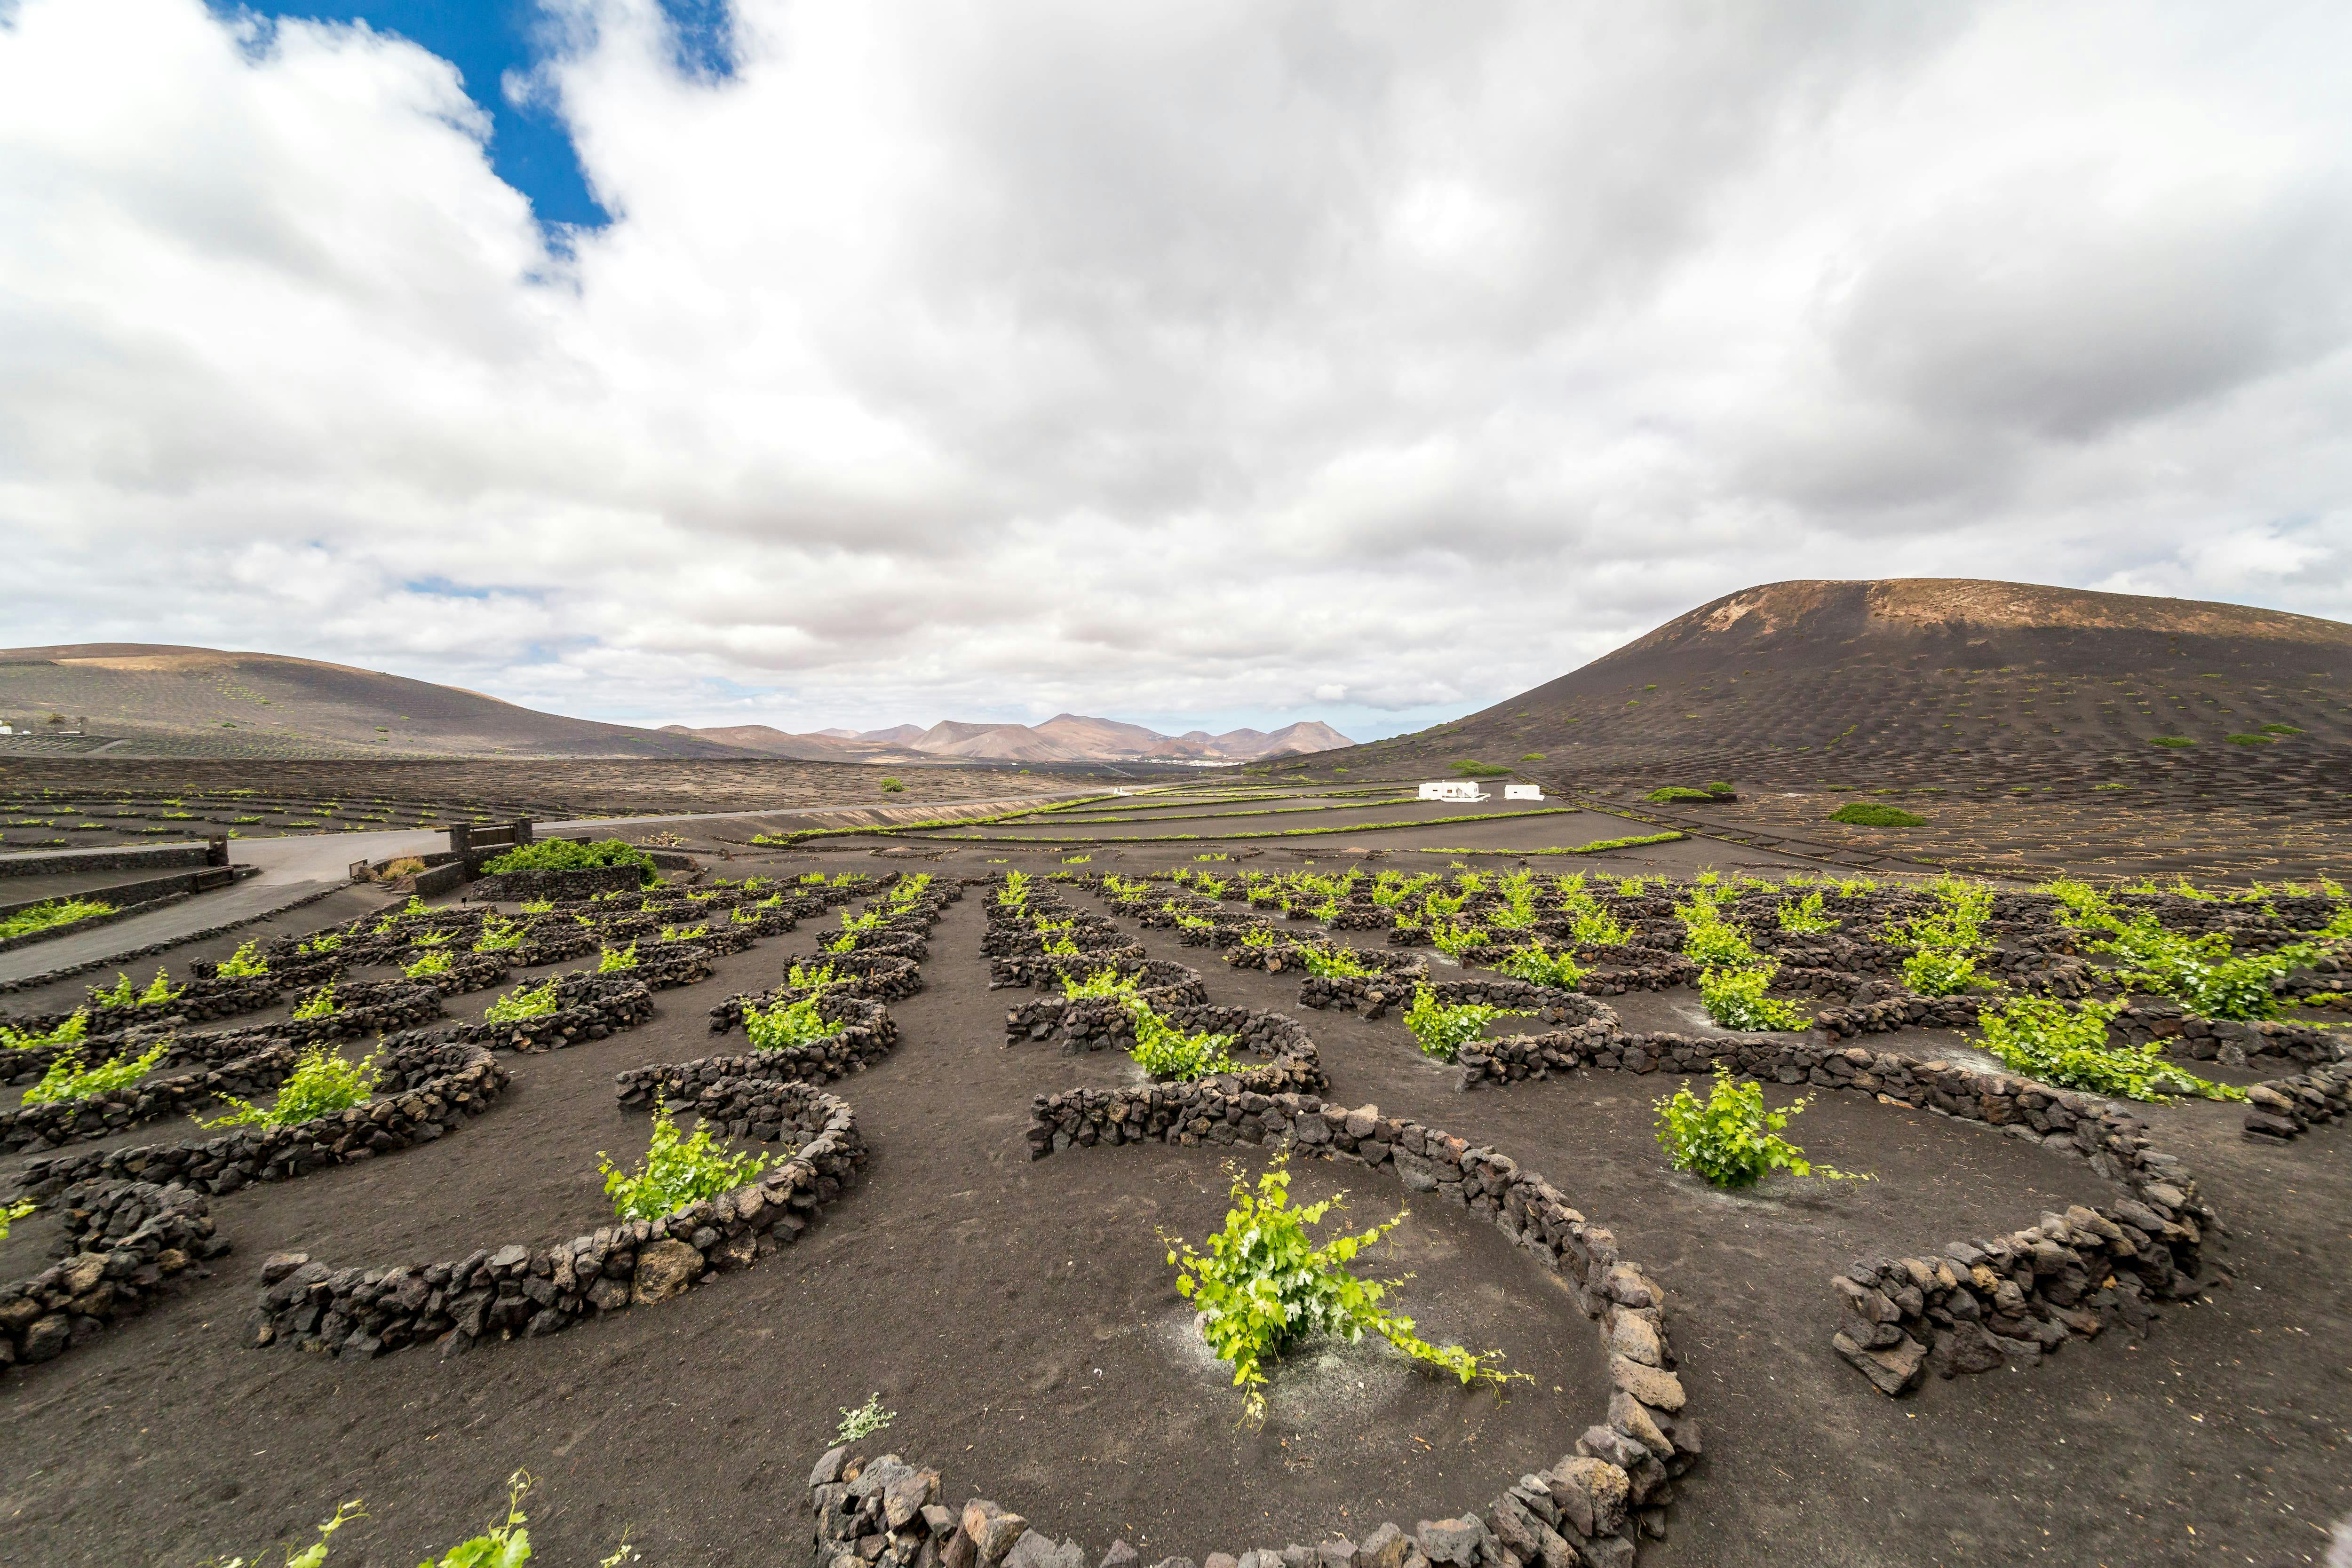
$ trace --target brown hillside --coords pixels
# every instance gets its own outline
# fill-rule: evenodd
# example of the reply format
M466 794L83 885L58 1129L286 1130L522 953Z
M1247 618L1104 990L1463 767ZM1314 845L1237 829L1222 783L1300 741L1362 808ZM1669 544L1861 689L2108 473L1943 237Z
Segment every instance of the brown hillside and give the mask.
M173 645L99 643L0 650L0 716L42 719L51 712L87 720L93 734L121 739L107 755L261 756L408 756L740 757L741 752L696 738L542 713L462 689L313 660Z
M2352 625L2241 606L1969 580L1894 580L1884 581L1792 581L1747 589L1702 606L1571 673L1456 722L1398 739L1275 765L1277 772L1348 767L1353 776L1445 775L1465 760L1507 767L1556 789L1628 796L1659 786L1732 781L1746 798L1728 816L1789 834L1837 834L1968 860L2003 860L2013 848L2060 864L2089 837L2178 841L2221 811L2246 818L2230 829L2234 866L2336 860L2318 841L2293 854L2263 853L2316 833L2335 846L2352 808ZM1930 825L1916 831L1825 829L1820 819L1843 797L1810 790L1916 791ZM2004 799L2079 802L2079 810L1995 812L1958 802Z

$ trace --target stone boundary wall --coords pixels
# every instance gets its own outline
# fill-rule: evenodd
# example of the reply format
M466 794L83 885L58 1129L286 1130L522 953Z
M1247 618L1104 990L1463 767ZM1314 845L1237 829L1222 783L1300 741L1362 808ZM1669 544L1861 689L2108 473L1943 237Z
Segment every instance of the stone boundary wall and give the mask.
M84 1183L56 1195L67 1227L60 1260L31 1277L0 1284L0 1369L44 1363L83 1343L108 1325L147 1311L175 1282L231 1249L227 1239L216 1236L205 1197L184 1187L138 1181Z
M0 1112L0 1152L60 1148L68 1144L114 1135L142 1123L196 1110L226 1094L244 1099L276 1089L295 1069L299 1053L289 1045L277 1043L215 1067L167 1076L152 1072L138 1082L79 1100L24 1104L11 1112Z
M2308 1067L2342 1060L2347 1051L2343 1037L2324 1030L2277 1019L2242 1021L2212 1019L2189 1015L2179 1003L2165 998L2134 997L2110 1024L2109 1039L2137 1046L2155 1040L2168 1040L2168 1054L2177 1052L2199 1061L2221 1061L2226 1064L2243 1066L2252 1059L2283 1060Z
M563 870L526 870L481 874L467 885L466 901L485 903L586 899L601 893L635 891L643 884L639 868L632 864Z
M668 1301L707 1276L740 1270L798 1239L817 1213L850 1186L868 1156L847 1103L803 1083L768 1085L782 1130L801 1134L795 1152L762 1171L756 1181L651 1220L625 1220L542 1249L516 1245L477 1250L463 1260L420 1266L336 1270L299 1253L274 1254L262 1268L263 1290L247 1342L256 1348L278 1344L367 1358L411 1345L439 1342L445 1356L463 1354L485 1340L544 1336L604 1315Z
M654 1010L651 989L628 969L604 973L578 971L555 978L556 1010L533 1017L494 1023L485 1019L457 1024L442 1032L449 1040L531 1054L562 1049L577 1042L606 1039L616 1030L634 1027L650 1019Z
M864 1069L887 1056L898 1044L898 1026L884 1004L826 988L817 1009L820 1019L843 1025L839 1032L806 1045L679 1063L656 1063L615 1073L616 1092L624 1108L643 1109L663 1101L688 1100L722 1077L745 1077L825 1083ZM786 999L794 999L788 987Z
M2091 1337L2117 1319L2141 1328L2157 1302L2197 1294L2204 1229L2219 1223L2179 1158L2152 1147L2145 1124L2112 1102L1964 1066L1816 1042L1614 1033L1597 1027L1465 1047L1465 1087L1576 1067L1704 1075L1719 1064L1748 1078L1867 1094L1880 1101L1985 1124L2056 1152L2078 1156L2129 1195L2115 1205L1991 1241L1957 1242L1944 1249L1945 1260L1874 1260L1850 1270L1836 1288L1860 1321L1832 1341L1841 1354L1890 1396L1916 1388L1931 1362L1940 1370L1981 1371L2006 1362L2031 1364L2071 1336ZM1988 1258L1995 1279L1973 1272ZM1907 1275L1908 1295L1889 1270Z
M199 843L37 851L0 854L0 877L89 871L169 869L206 866L210 863L208 846Z
M898 954L854 954L796 956L787 958L782 967L787 976L795 965L811 973L831 965L837 974L834 988L877 1002L896 1001L919 993L924 985L918 962ZM790 986L787 982L758 993L740 993L724 999L709 1009L709 1027L712 1033L726 1033L742 1026L746 1008L770 1009L805 995L810 988Z
M2243 1122L2243 1135L2252 1141L2285 1143L2319 1123L2338 1124L2352 1114L2352 1067L2338 1064L2252 1085L2247 1091L2249 1108Z
M17 1175L22 1194L46 1199L79 1180L131 1178L182 1184L201 1193L223 1196L257 1182L278 1181L436 1140L488 1109L508 1084L506 1071L480 1046L451 1042L427 1031L387 1039L377 1055L384 1086L371 1103L289 1127L241 1127L195 1145L141 1146L28 1160Z
M1118 998L1048 997L1023 1002L1007 1010L1004 1044L1009 1047L1031 1040L1041 1041L1059 1037L1061 1052L1069 1054L1109 1049L1131 1052L1137 1042L1132 1016ZM1160 1018L1171 1020L1209 1004L1206 990L1199 974L1183 967L1154 961L1147 969L1146 978L1157 978L1162 983L1141 987L1136 995ZM1179 971L1175 976L1148 973L1152 968Z
M1205 1081L1147 1093L1165 1097L1129 1129L1118 1121L1089 1123L1087 1142L1256 1143L1391 1171L1408 1191L1430 1193L1489 1220L1545 1269L1557 1274L1587 1318L1597 1319L1613 1386L1604 1422L1587 1428L1573 1452L1539 1476L1525 1477L1481 1514L1423 1524L1412 1538L1387 1523L1348 1554L1349 1567L1406 1568L1414 1555L1463 1568L1566 1568L1572 1563L1631 1564L1640 1524L1635 1510L1662 1509L1703 1447L1665 1332L1664 1291L1636 1264L1621 1258L1613 1232L1587 1221L1548 1180L1492 1150L1412 1121L1385 1117L1371 1104L1350 1111L1309 1095L1239 1093ZM1069 1146L1054 1114L1062 1102L1096 1098L1096 1091L1036 1097L1030 1136L1033 1160ZM1251 1553L1264 1568L1320 1549L1297 1546L1271 1553ZM1003 1542L976 1539L983 1561L991 1545L1009 1556ZM1305 1555L1299 1563L1321 1565L1320 1555Z

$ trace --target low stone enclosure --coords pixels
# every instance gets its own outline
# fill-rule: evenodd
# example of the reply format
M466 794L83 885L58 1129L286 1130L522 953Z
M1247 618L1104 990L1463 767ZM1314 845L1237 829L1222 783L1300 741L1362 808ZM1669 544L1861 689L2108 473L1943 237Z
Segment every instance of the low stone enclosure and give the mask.
M2144 1330L2158 1303L2198 1294L2204 1235L2221 1225L2178 1158L2151 1147L2145 1124L2122 1103L1958 1064L1840 1043L1862 1035L1915 1027L1966 1028L1978 1022L1980 998L1915 996L1871 976L1899 966L1900 951L1833 935L1809 934L1783 944L1785 957L1864 964L1868 972L1784 967L1775 988L1856 999L1819 1012L1811 1036L1690 1037L1623 1031L1614 1010L1583 993L1549 992L1501 976L1432 985L1440 1003L1537 1007L1552 1030L1467 1042L1457 1058L1465 1090L1578 1069L1706 1074L1718 1066L1769 1082L1836 1089L1982 1124L2085 1160L2124 1195L2104 1208L2079 1207L2007 1236L1951 1242L1937 1257L1860 1260L1832 1282L1852 1319L1832 1343L1842 1356L1889 1396L1912 1390L1930 1368L1947 1375L2033 1363L2071 1337L2092 1337L2115 1322ZM1076 1092L1039 1097L1032 1112L1032 1156L1097 1142L1257 1139L1254 1127L1318 1144L1327 1133L1265 1092L1239 1102L1224 1087ZM2110 1033L2132 1043L2171 1038L2200 1061L2329 1062L2346 1052L2324 1030L2269 1020L2240 1024L2193 1018L2168 998L2127 998ZM2250 1088L2246 1135L2284 1142L2315 1124L2352 1115L2352 1069L2325 1065ZM2095 977L2051 931L2025 930L2000 966L2054 994L2084 994ZM1273 968L1293 945L1236 946L1228 962ZM2294 919L2326 918L2325 908L2254 922L2272 946ZM2050 900L2002 894L2021 925L2046 911ZM1309 975L1300 999L1312 1006L1330 997L1333 982ZM1123 913L1150 906L1140 896L1105 893ZM1634 912L1653 918L1670 899L1654 895Z
M54 1249L59 1260L31 1277L0 1284L0 1368L47 1362L116 1322L143 1312L174 1282L230 1249L229 1239L217 1236L204 1197L187 1188L138 1180L79 1183L57 1195L65 1233Z
M541 1249L515 1244L476 1250L462 1260L416 1266L333 1269L303 1254L274 1254L263 1267L264 1290L249 1332L255 1347L280 1344L366 1357L437 1340L445 1356L464 1354L484 1339L549 1335L603 1314L660 1303L682 1292L707 1273L738 1270L799 1238L817 1212L848 1187L867 1157L848 1103L798 1082L767 1084L761 1105L775 1118L769 1135L787 1137L793 1151L751 1183L653 1219L628 1219Z
M433 1265L336 1270L298 1253L268 1260L250 1343L287 1344L365 1357L426 1342L440 1343L445 1355L463 1354L488 1337L545 1336L602 1315L668 1301L707 1275L740 1270L799 1238L817 1214L848 1189L868 1157L849 1103L816 1086L863 1068L892 1050L898 1034L886 1007L855 984L780 988L768 995L778 1003L815 997L820 1019L839 1028L820 1040L789 1048L627 1069L615 1074L615 1096L624 1110L695 1111L705 1125L731 1138L785 1143L786 1155L750 1183L655 1218L628 1219L543 1249L511 1244ZM887 917L866 933L880 946L920 947L919 936L961 890L950 887L883 903ZM722 1032L742 1022L747 997L713 1010L713 1029ZM895 955L866 973L896 981L907 958Z
M1148 1140L1186 1145L1265 1145L1391 1172L1408 1191L1426 1193L1491 1221L1539 1267L1557 1274L1584 1314L1597 1322L1614 1391L1601 1419L1586 1429L1575 1450L1545 1470L1520 1475L1484 1513L1422 1524L1412 1537L1385 1524L1362 1543L1339 1543L1350 1566L1360 1559L1400 1568L1418 1557L1466 1568L1524 1568L1524 1564L1631 1563L1643 1512L1663 1510L1703 1447L1666 1333L1664 1290L1619 1253L1613 1232L1588 1221L1550 1182L1506 1155L1413 1121L1383 1116L1377 1106L1328 1106L1313 1094L1258 1092L1220 1077L1181 1085L1042 1094L1034 1098L1028 1139L1033 1160L1075 1148ZM826 1530L826 1521L858 1516L860 1504L818 1479L819 1545L884 1532L884 1527ZM983 1511L963 1561L1004 1559L1028 1533L1024 1521L991 1531ZM1333 1542L1243 1554L1241 1561L1322 1563ZM1040 1534L1026 1560L1040 1563L1056 1549Z

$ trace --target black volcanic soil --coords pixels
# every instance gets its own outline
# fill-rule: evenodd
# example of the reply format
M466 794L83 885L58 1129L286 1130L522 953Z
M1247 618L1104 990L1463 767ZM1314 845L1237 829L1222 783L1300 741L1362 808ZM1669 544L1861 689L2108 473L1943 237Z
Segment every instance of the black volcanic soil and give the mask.
M1082 781L1041 786L1037 779L998 769L926 765L898 767L906 789L894 794L881 786L892 769L856 764L762 758L693 760L565 758L485 759L121 760L112 758L0 758L0 848L92 847L158 838L183 840L235 832L242 836L440 826L455 821L766 810L1004 798L1084 786Z
M1265 1434L1236 1429L1234 1396L1193 1343L1150 1228L1203 1234L1224 1207L1218 1155L1150 1145L1026 1159L1021 1135L1033 1091L1133 1078L1126 1060L1001 1045L1005 994L986 990L974 896L934 931L924 993L893 1007L904 1037L889 1061L839 1085L877 1149L869 1176L800 1247L673 1303L551 1339L488 1347L454 1363L416 1349L362 1364L239 1346L255 1270L269 1249L294 1246L336 1264L413 1263L592 1228L600 1213L595 1152L641 1149L645 1122L614 1108L613 1070L740 1045L703 1026L711 1000L768 981L813 929L762 942L698 987L660 993L656 1021L603 1042L518 1061L510 1098L457 1134L406 1154L224 1199L216 1211L238 1247L210 1281L65 1358L0 1385L0 1560L194 1563L300 1533L342 1498L366 1496L371 1518L339 1535L334 1563L409 1563L480 1525L518 1464L541 1476L531 1529L546 1561L593 1562L631 1525L649 1563L753 1563L798 1552L800 1482L844 1407L877 1391L898 1421L878 1443L943 1469L950 1503L988 1495L1097 1554L1117 1535L1152 1556L1264 1545L1455 1512L1564 1452L1604 1396L1591 1329L1496 1233L1434 1203L1415 1203L1394 1265L1418 1273L1401 1298L1427 1332L1499 1347L1538 1381L1504 1400L1441 1385L1362 1350L1286 1369ZM2038 1369L1939 1383L1900 1403L1880 1397L1828 1349L1838 1317L1825 1276L1858 1254L1916 1252L2033 1222L2042 1208L2108 1196L2086 1167L1976 1126L1845 1097L1820 1099L1791 1128L1811 1154L1874 1182L1777 1182L1733 1197L1670 1173L1651 1138L1651 1104L1672 1082L1593 1073L1468 1094L1415 1052L1401 1021L1299 1010L1296 977L1237 970L1153 931L1150 951L1201 968L1215 998L1289 1011L1315 1035L1340 1101L1415 1116L1505 1151L1551 1177L1670 1288L1682 1367L1708 1440L1649 1564L2319 1562L2327 1525L2351 1510L2352 1134L2325 1129L2284 1149L2245 1145L2226 1106L2154 1107L2158 1140L2189 1160L2231 1225L2236 1284L2168 1313L2151 1337L2074 1343ZM719 870L1055 868L1060 857L1029 846L829 841ZM1360 1224L1398 1205L1394 1186L1310 1161L1297 1166L1302 1197L1346 1181ZM1695 1030L1687 995L1622 998L1630 1022ZM1265 848L1256 864L1349 863L1338 836ZM1104 850L1129 873L1215 850L1175 843ZM1630 871L1691 843L1537 864ZM4 1249L37 1262L36 1220Z

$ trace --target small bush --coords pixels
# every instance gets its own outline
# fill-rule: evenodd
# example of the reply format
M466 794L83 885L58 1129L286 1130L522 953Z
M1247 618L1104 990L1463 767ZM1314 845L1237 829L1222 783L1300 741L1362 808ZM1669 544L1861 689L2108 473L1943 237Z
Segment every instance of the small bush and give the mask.
M505 922L494 916L485 921L480 936L471 946L475 953L491 953L514 950L521 946L529 936L530 927L523 922Z
M6 1241L13 1221L30 1216L37 1207L37 1201L31 1198L25 1198L0 1206L0 1241Z
M266 1110L230 1096L221 1096L225 1103L236 1108L231 1114L204 1124L212 1127L250 1124L289 1126L365 1103L373 1097L378 1076L372 1055L353 1063L319 1045L300 1055L293 1072L280 1087L276 1102Z
M2011 1070L2056 1085L2141 1101L2160 1101L2175 1094L2193 1094L2215 1100L2244 1100L2243 1091L2200 1079L2163 1059L2155 1041L2141 1047L2109 1045L2107 1026L2122 1004L2086 1001L2074 1008L2053 998L2018 996L2000 1014L1987 1014L1980 1019L1986 1048Z
M298 944L297 956L318 956L334 952L341 947L346 938L344 932L336 931L320 933Z
M903 792L905 787L901 781L894 777L886 776L880 780L879 787L884 792Z
M839 1035L844 1026L826 1021L819 1016L820 993L776 1005L764 1011L747 1006L744 1015L746 1032L753 1048L761 1051L787 1050L811 1044Z
M2161 736L2151 737L2150 744L2169 747L2194 747L2197 743L2193 738L2177 736Z
M1438 1003L1431 987L1417 985L1412 1003L1404 1020L1423 1054L1449 1062L1455 1060L1461 1046L1477 1039L1487 1024L1496 1018L1524 1016L1524 1010L1505 1009L1486 1004L1470 1004L1450 1007Z
M1219 1359L1234 1368L1234 1385L1244 1388L1247 1418L1264 1420L1265 1364L1311 1336L1328 1335L1357 1343L1367 1331L1377 1333L1409 1357L1456 1375L1462 1383L1507 1381L1499 1351L1475 1354L1459 1346L1434 1347L1413 1335L1414 1320L1383 1311L1379 1305L1392 1283L1360 1279L1348 1266L1362 1249L1379 1242L1407 1217L1404 1211L1362 1233L1336 1235L1318 1247L1307 1230L1341 1205L1345 1194L1294 1209L1287 1197L1286 1157L1278 1155L1253 1186L1230 1165L1232 1205L1221 1231L1208 1238L1205 1254L1162 1230L1168 1265L1179 1269L1178 1292L1201 1310L1202 1336Z
M534 988L525 983L490 1001L483 1016L486 1023L499 1024L551 1015L557 1010L557 984L551 977Z
M1729 794L1736 793L1736 788L1731 782L1718 779L1706 782L1703 788L1711 794Z
M632 969L637 967L636 944L633 939L625 948L620 949L606 947L602 948L597 972L609 973Z
M54 1060L41 1079L23 1094L23 1103L31 1104L82 1101L99 1093L130 1086L142 1078L171 1051L170 1041L158 1044L139 1058L121 1058L84 1069L79 1048L68 1051Z
M1778 923L1783 930L1794 934L1819 934L1836 930L1842 922L1823 913L1823 893L1816 889L1801 901L1783 901L1776 912Z
M1897 808L1874 802L1852 801L1842 806L1827 819L1843 824L1879 827L1914 827L1926 825L1927 818Z
M520 846L487 862L483 870L491 874L522 871L572 871L614 866L634 866L638 870L640 884L656 880L655 868L649 853L635 846L615 839L583 844L568 840L548 840Z
M667 1113L657 1113L654 1121L647 1153L635 1172L625 1172L599 1151L599 1171L617 1218L656 1219L700 1200L711 1197L751 1183L769 1162L764 1156L725 1154L716 1145L707 1126L698 1128L690 1139L683 1139Z
M0 918L0 939L16 938L115 913L115 906L101 901L79 899L60 899L49 901Z
M1571 929L1572 939L1580 945L1598 946L1621 946L1630 940L1631 931L1611 914L1595 906L1578 911L1573 919Z
M429 950L402 968L404 976L411 979L424 978L447 973L452 967L452 959L446 950Z
M1776 1168L1801 1176L1818 1174L1831 1179L1871 1179L1806 1161L1801 1148L1777 1135L1805 1108L1806 1101L1799 1097L1784 1111L1765 1110L1761 1084L1752 1080L1737 1083L1727 1068L1717 1067L1708 1100L1701 1103L1685 1084L1674 1095L1654 1102L1657 1141L1668 1153L1673 1169L1692 1171L1717 1187L1748 1187Z
M1546 760L1547 754L1540 752L1531 752L1524 755L1520 760L1529 762Z
M231 978L257 977L268 973L268 965L259 955L257 942L248 940L238 946L235 952L217 965L215 972L219 977Z
M2261 733L2272 736L2290 736L2306 733L2302 727L2282 723L2272 723L2259 727Z
M896 1414L880 1407L878 1391L875 1391L863 1406L855 1410L845 1407L838 1407L843 1417L834 1439L836 1445L860 1441L885 1429L895 1420Z
M170 986L166 970L160 967L144 991L136 990L125 973L119 971L116 987L105 991L91 990L92 1001L104 1006L117 1008L166 1006L183 994L184 988L175 989Z
M1061 982L1066 998L1129 997L1134 995L1139 982L1139 977L1121 975L1115 970L1107 968L1093 972L1081 980L1073 981L1066 977Z
M1792 1003L1766 995L1778 968L1777 961L1756 966L1702 968L1700 979L1701 999L1706 1013L1721 1028L1753 1031L1789 1031L1807 1029L1811 1020Z
M1668 803L1679 801L1712 801L1710 791L1678 786L1664 786L1649 791L1642 799L1657 803Z
M311 993L295 1007L291 1016L296 1020L310 1020L332 1017L343 1010L335 995L335 983L330 982Z
M88 1008L78 1009L68 1019L47 1030L20 1030L0 1023L0 1049L26 1050L77 1046L87 1035L89 1018Z
M1551 951L1538 942L1513 948L1495 967L1500 972L1533 984L1573 991L1580 986L1584 972L1570 953Z
M1432 944L1450 956L1460 959L1470 950L1484 945L1487 940L1487 932L1479 926L1448 922L1435 925L1431 933Z
M1233 1037L1210 1033L1189 1033L1163 1020L1140 999L1129 1002L1128 1009L1138 1040L1129 1056L1151 1076L1184 1082L1213 1074L1235 1071L1230 1054Z

